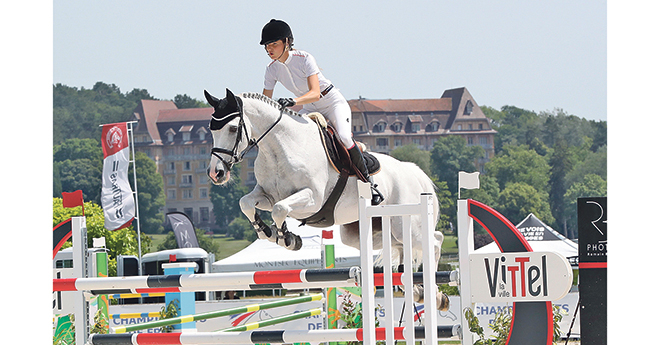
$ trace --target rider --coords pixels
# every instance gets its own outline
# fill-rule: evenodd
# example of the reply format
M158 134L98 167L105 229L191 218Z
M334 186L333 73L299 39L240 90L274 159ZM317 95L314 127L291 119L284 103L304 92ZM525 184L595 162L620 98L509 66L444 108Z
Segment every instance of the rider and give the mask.
M377 190L372 178L369 174L361 151L352 138L351 125L351 111L347 101L339 91L330 81L323 76L313 56L305 51L293 49L293 36L289 25L283 21L273 19L262 28L260 45L264 45L265 49L272 61L266 69L263 94L272 98L274 86L279 81L288 90L294 94L296 98L280 98L276 101L283 107L290 107L298 104L303 105L301 113L319 112L327 118L336 130L341 141L348 150L353 163L363 176L369 180L372 190L372 204L377 205L383 201L382 194Z

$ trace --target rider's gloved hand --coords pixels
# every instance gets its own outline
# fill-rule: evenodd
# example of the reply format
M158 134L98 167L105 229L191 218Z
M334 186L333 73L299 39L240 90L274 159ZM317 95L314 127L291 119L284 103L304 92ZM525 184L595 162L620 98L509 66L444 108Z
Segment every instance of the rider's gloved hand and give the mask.
M276 101L283 107L290 107L295 105L297 103L291 98L280 98Z

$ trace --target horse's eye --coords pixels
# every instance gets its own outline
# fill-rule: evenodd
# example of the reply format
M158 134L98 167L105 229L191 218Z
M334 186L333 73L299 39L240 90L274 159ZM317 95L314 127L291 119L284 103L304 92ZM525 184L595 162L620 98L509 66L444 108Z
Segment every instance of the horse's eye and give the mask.
M232 125L233 126L229 126L229 132L232 133L236 133L238 129L238 126Z

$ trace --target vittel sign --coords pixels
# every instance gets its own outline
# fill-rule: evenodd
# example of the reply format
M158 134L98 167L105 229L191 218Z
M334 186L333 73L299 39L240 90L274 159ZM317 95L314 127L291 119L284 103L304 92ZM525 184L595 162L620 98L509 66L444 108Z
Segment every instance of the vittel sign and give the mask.
M568 293L572 285L573 275L571 267L566 258L553 252L521 252L517 253L504 253L470 254L470 274L472 299L476 302L513 302L536 301L552 301L561 299Z

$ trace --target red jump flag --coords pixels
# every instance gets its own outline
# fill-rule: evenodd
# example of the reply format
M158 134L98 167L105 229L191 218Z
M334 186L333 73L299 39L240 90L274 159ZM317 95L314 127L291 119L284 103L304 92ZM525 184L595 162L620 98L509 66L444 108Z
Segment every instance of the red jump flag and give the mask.
M79 206L82 206L83 215L84 217L84 203L82 190L78 190L70 193L64 192L62 192L62 203L64 208L71 208Z

